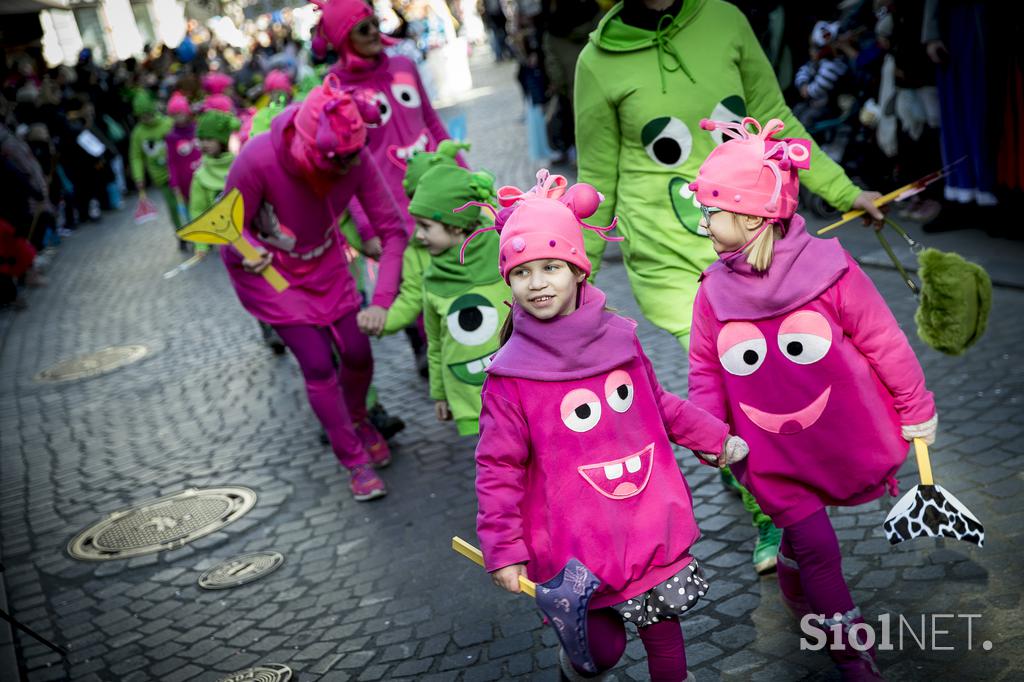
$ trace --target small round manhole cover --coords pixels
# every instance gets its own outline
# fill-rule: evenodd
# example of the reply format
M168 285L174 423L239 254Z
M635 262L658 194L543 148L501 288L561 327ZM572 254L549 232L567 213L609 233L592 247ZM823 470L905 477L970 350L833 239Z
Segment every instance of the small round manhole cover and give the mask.
M149 353L149 349L142 345L129 345L125 346L111 346L89 354L80 356L59 362L37 374L35 380L43 382L60 382L78 380L96 376L109 372L140 360Z
M286 682L292 678L292 670L286 665L271 663L256 666L240 671L233 673L219 679L217 682L246 682L250 681L261 682Z
M284 557L281 553L274 551L259 551L238 556L221 563L207 570L200 576L198 583L200 587L211 590L237 587L254 581L274 571L284 563Z
M236 520L252 509L256 501L256 493L249 488L234 486L215 488L186 490L126 509L117 511L80 533L69 542L67 551L73 558L87 560L123 559L176 548L213 532Z

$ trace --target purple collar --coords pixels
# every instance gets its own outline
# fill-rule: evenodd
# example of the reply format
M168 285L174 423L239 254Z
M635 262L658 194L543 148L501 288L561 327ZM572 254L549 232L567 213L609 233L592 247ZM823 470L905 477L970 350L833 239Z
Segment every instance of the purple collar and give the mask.
M590 284L584 284L580 295L581 304L572 314L541 321L514 304L511 314L515 330L509 340L497 353L486 371L491 374L529 379L556 381L575 380L597 375L619 366L636 356L635 321L605 310L606 297L601 290Z
M733 258L727 262L721 259L709 266L701 276L702 289L719 321L765 319L786 313L799 307L814 299L838 280L847 271L846 253L837 239L816 239L806 232L804 218L794 214L784 237L774 243L772 262L767 272L756 272L744 257Z

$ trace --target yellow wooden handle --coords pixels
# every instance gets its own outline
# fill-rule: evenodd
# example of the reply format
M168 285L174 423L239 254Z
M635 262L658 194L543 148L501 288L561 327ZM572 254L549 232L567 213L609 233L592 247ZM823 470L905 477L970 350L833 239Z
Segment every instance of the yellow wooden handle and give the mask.
M289 284L281 274L272 266L269 266L261 273L268 283L279 293L288 288ZM252 244L243 236L240 236L231 243L241 254L247 260L254 261L260 259L260 254Z
M922 485L934 485L927 445L923 439L919 438L914 438L915 451Z
M837 228L856 218L865 214L864 210L857 209L843 213L840 219L832 224L818 230L816 234L821 235ZM902 194L915 186L915 183L909 183L875 200L873 203L877 208L894 200Z
M482 567L484 566L484 560L481 552L476 547L457 536L452 537L452 549L474 562ZM536 586L534 582L521 575L519 578L519 583L522 591L531 597L536 597Z

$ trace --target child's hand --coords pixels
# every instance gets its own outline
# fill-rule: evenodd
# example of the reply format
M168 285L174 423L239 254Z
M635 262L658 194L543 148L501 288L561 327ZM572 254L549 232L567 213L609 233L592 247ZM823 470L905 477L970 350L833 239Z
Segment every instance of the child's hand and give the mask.
M737 436L729 436L726 441L722 452L718 459L718 463L720 467L730 466L746 457L749 453L749 446L743 439Z
M937 428L937 413L932 418L922 423L914 425L903 425L901 428L901 434L904 439L912 442L914 438L921 438L926 444L930 445L934 444Z
M243 269L247 272L254 274L260 274L270 266L273 256L273 254L257 247L260 256L258 260L253 260L243 259L242 263Z
M874 202L883 196L878 192L874 191L862 190L855 199L850 210L863 210L866 214L863 219L866 226L873 226L876 230L880 230L884 225L885 215L879 207L875 206Z
M439 421L448 421L452 419L452 416L449 405L446 400L435 401L435 412L436 416Z
M521 589L518 577L526 575L525 564L520 563L507 566L497 570L491 573L492 580L495 585L513 593L520 593Z
M387 317L387 310L381 306L371 305L357 314L357 324L359 328L364 334L376 336L380 335L384 328Z

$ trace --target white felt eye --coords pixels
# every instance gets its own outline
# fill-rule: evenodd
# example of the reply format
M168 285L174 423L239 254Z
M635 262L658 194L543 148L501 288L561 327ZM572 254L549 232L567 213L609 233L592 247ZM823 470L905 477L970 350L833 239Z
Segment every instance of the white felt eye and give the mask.
M405 107L413 109L421 107L421 100L419 92L413 85L396 83L391 86L392 95L398 103Z
M609 375L605 382L605 393L606 399L610 407L615 411L619 413L623 413L627 411L633 402L634 392L633 384L629 374L622 370L616 370Z
M593 429L599 421L601 416L601 405L599 399L592 391L585 389L576 389L565 396L561 402L560 410L563 423L574 432L583 433Z

